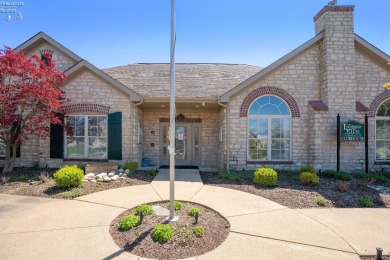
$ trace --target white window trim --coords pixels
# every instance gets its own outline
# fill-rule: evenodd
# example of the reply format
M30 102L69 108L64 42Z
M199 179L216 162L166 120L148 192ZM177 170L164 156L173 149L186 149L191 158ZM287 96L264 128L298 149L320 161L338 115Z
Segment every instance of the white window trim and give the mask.
M376 155L377 151L377 140L378 142L377 135L377 121L380 120L386 120L390 121L390 117L388 116L375 116L375 156L375 161L380 162L390 162L390 159L387 159L383 160L377 159ZM378 110L383 103L383 101L379 107L378 105ZM390 141L390 137L389 139L384 139L386 140ZM383 140L383 139L379 139L379 140Z
M268 95L263 95L256 98L250 105L248 110L247 123L246 137L247 143L247 161L260 162L287 162L291 161L292 155L292 117L291 110L286 101L284 100L280 97L274 95L270 95L266 94ZM249 147L250 149L249 140L249 123L250 119L257 119L259 118L264 118L268 119L268 124L269 130L268 128L267 145L267 158L266 160L254 159L250 158L249 155ZM290 119L290 136L289 141L290 139L289 158L287 159L272 159L271 157L271 153L272 149L270 144L272 139L272 131L270 131L270 126L272 129L272 127L271 123L273 118L286 119ZM283 101L286 105L289 111L289 115L250 115L249 113L250 109L255 102L263 96L273 96ZM253 139L255 138L250 138Z
M65 133L64 144L64 158L69 159L81 159L90 160L99 159L106 160L108 157L108 115L96 114L69 114L65 119L65 124L67 123L68 117L72 116L75 117L83 117L85 118L84 131L85 135L84 136L84 157L73 157L67 156L67 137L71 137L66 134L66 130L64 133ZM105 138L107 139L106 144L106 149L107 153L105 158L89 158L88 155L88 150L89 146L88 139L89 141L88 128L88 119L89 115L91 117L95 116L98 117L106 117L107 119L107 125L106 136Z

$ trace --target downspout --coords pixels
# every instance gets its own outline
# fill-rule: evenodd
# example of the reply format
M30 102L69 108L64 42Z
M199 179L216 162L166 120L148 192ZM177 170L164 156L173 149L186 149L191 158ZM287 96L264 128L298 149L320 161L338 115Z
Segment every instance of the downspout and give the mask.
M135 112L135 108L139 106L144 103L143 97L141 97L141 101L133 105L133 114L131 122L131 127L130 125L131 131L131 145L130 147L131 151L130 149L131 156L132 158L130 159L134 160L133 146L134 144L133 145L134 139L134 128Z
M228 105L223 104L220 102L220 98L218 98L218 104L225 108L226 110L226 141L227 149L226 166L226 170L229 171L230 165L229 166L230 162L229 157L230 152L229 137L230 133L229 128L229 123L230 111L229 102Z

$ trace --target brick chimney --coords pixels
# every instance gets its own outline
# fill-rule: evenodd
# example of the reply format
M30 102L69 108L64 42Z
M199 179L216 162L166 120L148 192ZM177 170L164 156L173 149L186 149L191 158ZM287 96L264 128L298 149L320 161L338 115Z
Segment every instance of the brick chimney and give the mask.
M320 55L321 87L320 89L321 101L327 105L331 116L335 116L338 113L342 113L346 116L351 117L355 114L355 104L356 100L355 95L356 84L355 65L354 24L353 18L354 6L325 6L314 18L316 35L323 32L324 36L320 44Z

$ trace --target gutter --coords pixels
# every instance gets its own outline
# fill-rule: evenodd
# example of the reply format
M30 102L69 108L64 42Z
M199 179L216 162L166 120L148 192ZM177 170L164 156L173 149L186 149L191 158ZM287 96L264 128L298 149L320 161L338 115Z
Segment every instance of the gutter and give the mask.
M227 151L226 164L226 170L229 171L230 165L229 166L230 162L229 157L230 151L230 147L229 143L230 137L229 139L230 133L229 129L230 127L230 123L229 119L230 115L230 108L229 103L226 105L220 102L220 98L218 98L218 104L225 108L226 108L226 139Z

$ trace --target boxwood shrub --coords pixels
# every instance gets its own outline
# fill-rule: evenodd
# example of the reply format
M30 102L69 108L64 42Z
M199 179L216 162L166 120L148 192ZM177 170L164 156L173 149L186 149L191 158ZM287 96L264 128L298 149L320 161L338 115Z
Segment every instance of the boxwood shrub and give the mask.
M303 184L308 185L318 185L320 179L317 174L310 172L302 172L300 175L300 180Z
M70 166L66 165L54 173L54 178L57 186L63 188L77 187L81 184L84 177L84 171L77 167L77 165Z
M278 178L277 173L274 169L270 168L258 168L254 173L253 182L262 186L276 186L277 184Z

